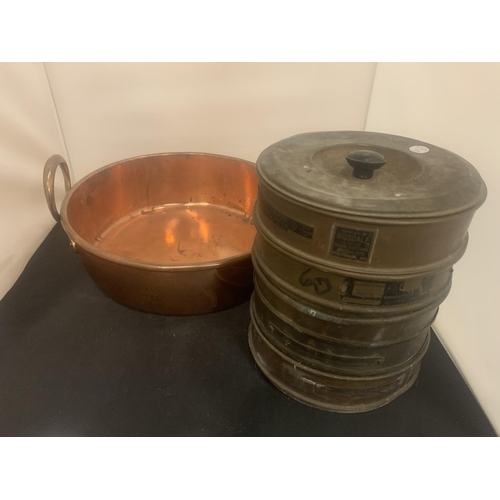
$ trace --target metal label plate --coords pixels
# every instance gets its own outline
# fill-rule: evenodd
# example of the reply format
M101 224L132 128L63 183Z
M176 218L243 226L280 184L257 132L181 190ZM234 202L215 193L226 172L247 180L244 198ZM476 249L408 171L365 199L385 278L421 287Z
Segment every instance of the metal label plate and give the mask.
M314 234L314 227L301 223L285 215L272 206L261 196L259 198L259 203L263 213L265 214L270 221L285 231L290 231L306 239L312 239Z
M333 240L331 248L331 254L344 259L362 262L369 262L370 260L371 254L376 236L376 231L367 231L337 226L334 230Z

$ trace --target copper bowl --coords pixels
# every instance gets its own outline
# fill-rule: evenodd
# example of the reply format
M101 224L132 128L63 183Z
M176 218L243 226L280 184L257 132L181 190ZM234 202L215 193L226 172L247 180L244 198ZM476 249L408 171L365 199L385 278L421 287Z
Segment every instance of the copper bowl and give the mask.
M248 299L252 291L252 265L250 255L255 233L251 215L257 195L257 180L254 164L240 159L203 153L164 153L131 158L110 164L90 174L71 187L68 167L63 157L54 154L44 167L44 189L49 208L56 221L60 220L73 248L78 252L87 271L102 290L114 300L132 308L151 313L175 315L202 314L231 307ZM62 170L67 191L59 217L54 198L54 175L59 166Z

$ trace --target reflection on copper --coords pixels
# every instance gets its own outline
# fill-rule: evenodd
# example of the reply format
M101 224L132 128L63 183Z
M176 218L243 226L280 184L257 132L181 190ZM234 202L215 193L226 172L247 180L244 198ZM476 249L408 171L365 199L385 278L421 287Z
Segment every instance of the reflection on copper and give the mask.
M207 223L203 220L198 220L199 226L199 233L204 243L207 243L209 238L209 227Z
M200 236L204 243L207 243L209 239L210 228L208 223L204 219L199 216L198 212L194 211L187 207L186 211L198 224L198 231Z
M250 176L249 172L245 171L242 174L244 185L244 200L242 200L242 207L246 213L251 215L252 210L254 202L255 182L254 178Z
M165 240L167 244L171 244L175 243L176 239L173 231L174 231L178 224L179 223L179 219L175 218L169 221L166 226L165 235Z

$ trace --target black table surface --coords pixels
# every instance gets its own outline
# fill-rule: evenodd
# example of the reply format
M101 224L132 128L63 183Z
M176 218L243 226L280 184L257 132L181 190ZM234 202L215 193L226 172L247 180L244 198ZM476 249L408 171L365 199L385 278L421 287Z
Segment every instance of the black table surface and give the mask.
M133 310L112 301L91 280L58 223L53 229L31 259L17 282L0 303L0 435L31 436L494 436L495 432L466 384L437 338L433 335L417 381L409 391L385 407L361 414L337 414L310 408L287 397L267 381L254 362L247 344L249 302L221 312L199 316L178 317L147 314Z

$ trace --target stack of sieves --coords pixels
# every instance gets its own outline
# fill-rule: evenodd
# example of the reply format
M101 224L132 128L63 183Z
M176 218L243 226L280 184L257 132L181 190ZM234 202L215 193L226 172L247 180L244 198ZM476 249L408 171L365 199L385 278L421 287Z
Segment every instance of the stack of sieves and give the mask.
M259 367L274 385L288 395L310 406L337 412L359 412L374 409L386 404L410 388L418 376L421 360L429 345L430 327L451 287L453 266L464 254L468 239L468 229L475 211L486 199L486 188L479 174L470 163L453 153L435 146L404 137L368 132L319 132L294 136L268 147L258 158L259 195L254 210L254 221L257 231L252 253L255 290L251 300L250 349Z

